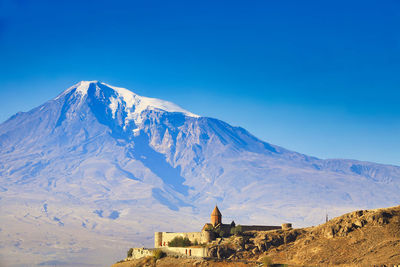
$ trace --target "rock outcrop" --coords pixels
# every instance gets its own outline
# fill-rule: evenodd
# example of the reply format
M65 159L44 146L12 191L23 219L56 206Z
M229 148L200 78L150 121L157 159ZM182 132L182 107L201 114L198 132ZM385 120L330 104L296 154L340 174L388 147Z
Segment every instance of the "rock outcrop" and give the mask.
M372 210L361 210L349 213L333 219L324 224L318 226L300 229L279 230L262 232L256 231L245 232L240 236L233 236L211 244L210 256L232 260L260 260L267 255L276 263L301 264L310 264L314 265L325 264L339 265L344 264L366 264L370 265L395 264L400 264L400 206L391 208Z

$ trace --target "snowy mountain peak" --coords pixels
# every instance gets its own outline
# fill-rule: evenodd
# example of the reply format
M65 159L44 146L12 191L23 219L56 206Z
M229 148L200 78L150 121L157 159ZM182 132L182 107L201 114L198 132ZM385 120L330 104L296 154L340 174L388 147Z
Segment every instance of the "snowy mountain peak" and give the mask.
M126 103L126 107L131 109L135 106L135 113L139 114L143 111L147 109L158 109L163 110L169 112L178 112L183 113L187 116L192 117L199 117L199 116L188 111L171 102L155 98L151 98L138 95L127 89L119 87L112 86L105 83L101 83L102 85L112 89L118 94L118 100L122 100ZM111 105L115 108L115 98L114 101Z
M81 81L68 88L56 97L55 100L56 100L66 95L72 91L74 90L84 96L85 95L87 94L87 91L91 83L92 84L96 84L99 82L95 80L92 81Z
M82 94L82 95L86 95L87 93L88 87L89 89L90 84L94 83L96 84L99 82L97 81L82 81L72 87L76 87L76 91Z
M201 117L190 112L171 102L155 98L141 96L125 88L118 87L94 80L95 81L82 81L74 85L66 90L56 98L56 100L63 96L65 96L72 92L75 94L79 94L82 102L87 97L90 86L95 85L95 93L98 97L100 95L107 96L106 99L114 117L117 111L118 107L124 107L124 109L127 114L127 121L132 119L136 122L141 122L141 113L146 110L160 110L168 112L178 112L190 117ZM103 90L103 94L99 93Z

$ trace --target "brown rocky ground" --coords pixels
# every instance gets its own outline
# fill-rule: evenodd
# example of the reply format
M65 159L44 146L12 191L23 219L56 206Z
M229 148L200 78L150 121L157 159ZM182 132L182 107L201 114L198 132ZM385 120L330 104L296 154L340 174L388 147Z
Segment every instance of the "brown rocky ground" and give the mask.
M275 263L284 263L294 265L363 265L367 266L376 265L400 265L400 206L391 208L372 210L364 210L352 212L333 219L324 224L314 227L284 231L248 232L239 237L235 236L223 240L218 244L214 243L209 252L215 254L219 250L219 254L226 258L237 259L259 260L263 256L267 255Z
M131 261L116 263L110 267L144 267L146 266L151 267L155 266L160 267L169 267L173 266L192 267L196 266L199 267L248 267L259 266L255 263L235 262L230 262L214 260L190 259L181 258L167 257L155 261L153 257L148 257L144 258Z
M333 219L324 224L313 227L298 229L269 231L263 232L246 232L239 236L232 236L228 238L218 239L209 245L209 256L221 260L225 259L225 262L211 261L168 257L160 260L156 264L147 262L148 266L257 266L256 261L261 263L262 257L267 257L274 263L283 263L291 265L325 266L334 265L362 266L385 265L389 266L400 265L400 206L374 210L362 210L349 213ZM142 262L126 262L112 267L147 266ZM248 263L239 262L242 260L253 261Z

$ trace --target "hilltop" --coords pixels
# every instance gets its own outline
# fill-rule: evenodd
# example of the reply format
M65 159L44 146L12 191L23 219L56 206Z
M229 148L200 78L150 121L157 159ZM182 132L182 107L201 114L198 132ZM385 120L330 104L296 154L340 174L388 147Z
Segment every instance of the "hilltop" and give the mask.
M183 266L241 266L256 266L256 262L262 262L263 257L268 257L272 263L283 263L291 265L384 265L395 265L400 263L400 206L373 210L362 210L351 212L335 218L324 224L312 227L287 230L257 231L244 232L242 235L218 240L210 244L210 256L215 258L211 260L202 260L178 258L167 258L157 261L157 266L166 266L170 265ZM151 260L147 258L123 263L114 264L113 267L127 267L145 265L151 266ZM219 256L219 261L214 261ZM250 263L245 264L246 260Z
M346 264L351 265L391 265L400 263L400 206L395 207L371 210L361 210L349 213L331 220L324 224L314 227L293 230L284 235L288 243L280 245L278 244L272 245L268 251L268 255L276 262L286 262L292 264L296 264L319 265L323 264L334 265ZM267 233L264 237L268 238Z

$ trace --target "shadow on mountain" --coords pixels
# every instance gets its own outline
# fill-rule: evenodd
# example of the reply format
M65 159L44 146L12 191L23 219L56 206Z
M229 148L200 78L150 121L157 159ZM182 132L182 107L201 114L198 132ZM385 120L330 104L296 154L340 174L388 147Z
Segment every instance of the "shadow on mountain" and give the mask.
M100 89L97 93L95 84L90 84L87 94L87 102L90 109L98 121L100 123L108 127L113 131L111 135L115 138L129 139L128 129L123 128L127 114L125 110L125 106L121 106L118 102L118 107L114 114L110 107L109 108L111 98L116 98L118 97L117 93L113 90L105 86L98 84L101 90ZM130 123L134 125L129 125L129 127L135 127L134 123L132 122Z
M134 174L124 169L118 164L114 164L114 165L117 169L118 170L128 178L132 180L140 181L142 180L134 176Z
M152 191L152 197L153 197L162 204L166 206L170 209L176 211L180 210L179 209L179 207L192 206L183 202L183 201L176 197L171 194L169 194L159 188L153 188Z
M170 165L166 160L164 155L155 151L151 148L149 144L149 140L148 136L142 133L134 139L134 148L130 151L135 159L139 160L154 173L163 180L164 183L172 187L176 191L186 196L188 195L188 191L189 187L183 184L185 180L180 174L180 167L175 168Z

